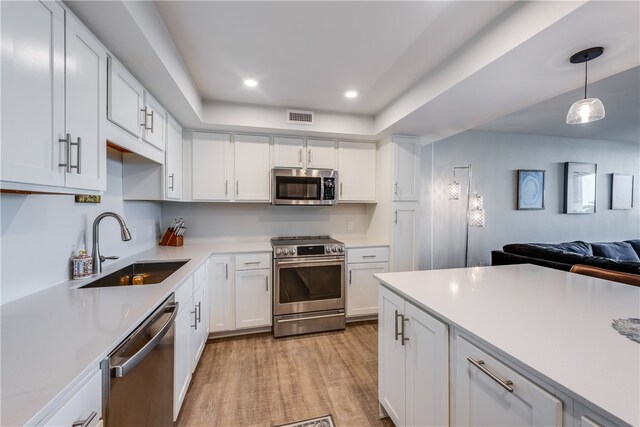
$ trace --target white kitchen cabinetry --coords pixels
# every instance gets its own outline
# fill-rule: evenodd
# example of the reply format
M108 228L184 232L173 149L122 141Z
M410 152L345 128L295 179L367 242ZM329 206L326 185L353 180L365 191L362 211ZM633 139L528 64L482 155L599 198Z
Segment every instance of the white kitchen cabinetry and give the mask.
M306 152L304 139L300 138L282 137L274 137L274 146L273 150L274 154L274 167L279 168L304 168L306 165Z
M2 49L2 154L1 180L3 189L9 189L69 193L76 189L92 192L104 191L106 185L106 147L102 136L104 124L104 100L106 84L104 66L106 51L100 44L74 17L55 2L1 2Z
M368 316L377 314L378 310L378 293L377 293L379 282L373 276L374 274L388 272L388 248L384 247L374 247L370 248L347 249L347 279L346 304L347 308L346 313L347 317Z
M107 114L109 120L128 132L136 138L140 138L145 123L144 106L144 88L126 69L126 68L111 56L108 59L109 72L108 89L108 105Z
M306 146L306 162L307 168L320 169L336 169L336 143L333 141L307 139Z
M443 426L449 423L448 331L447 326L384 287L380 287L379 292L379 401L396 426Z
M234 317L232 287L232 283L233 267L231 261L231 256L213 256L208 259L209 289L209 329L211 333L227 331L234 329Z
M416 240L417 230L416 220L418 205L411 203L395 203L393 213L392 242L391 250L392 260L391 265L393 271L412 271L416 269L417 261L416 250L417 244Z
M602 415L591 409L574 400L573 403L573 427L614 427L620 425L620 424L604 417Z
M171 116L167 117L167 143L165 155L165 171L164 175L165 185L165 194L166 198L171 199L181 200L183 192L183 173L182 128Z
M558 399L509 367L500 362L461 336L456 334L454 366L455 374L455 425L462 426L494 425L513 426L562 426L562 402Z
M394 179L393 198L394 201L419 201L419 146L418 142L415 138L395 137L393 139L393 181Z
M270 149L268 136L244 135L235 135L234 148L235 201L269 202L270 198Z
M190 353L191 345L190 347L191 326L192 316L190 312L190 307L192 304L192 299L190 298L185 301L180 302L178 307L179 311L175 320L174 359L174 381L173 416L175 422L178 416L192 376Z
M235 276L235 329L252 328L271 325L271 278L270 269L257 269L253 270L246 270L236 271Z
M208 315L207 282L207 266L206 263L196 270L193 275L194 281L194 286L193 299L191 311L191 327L190 348L191 370L194 371L201 356L205 346L208 335Z
M376 198L376 143L350 142L338 142L339 201L344 202L375 202Z
M165 150L166 124L166 116L167 114L163 107L155 100L152 95L145 91L144 96L145 102L141 112L142 114L142 126L143 130L142 139L161 150Z
M80 425L90 427L98 426L102 417L102 372L97 369L89 374L54 411L52 415L47 416L42 422L38 423L39 426L65 426Z
M194 132L192 142L192 184L193 200L230 201L233 190L229 186L233 186L233 156L230 135L224 134L201 132Z

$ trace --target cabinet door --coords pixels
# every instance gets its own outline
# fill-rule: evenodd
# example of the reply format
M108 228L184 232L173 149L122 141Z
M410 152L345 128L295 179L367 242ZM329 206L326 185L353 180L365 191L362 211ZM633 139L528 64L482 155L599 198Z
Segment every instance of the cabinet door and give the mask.
M92 421L86 425L91 426L97 426L102 416L102 372L97 369L94 373L90 374L86 382L68 400L63 406L56 410L53 415L40 425L47 426L61 426L84 425L93 416Z
M393 214L392 245L391 249L392 259L391 271L415 271L416 245L415 237L416 235L416 218L417 206L405 206L402 204L396 204Z
M65 77L66 91L66 131L70 136L72 142L79 145L69 145L68 160L74 168L66 176L66 187L94 190L106 190L106 141L103 139L106 101L106 51L82 26L73 16L67 13L66 28L66 73Z
M485 352L461 337L457 335L455 353L455 415L454 424L458 426L562 426L562 402L552 395ZM511 381L513 392L508 391L486 373L472 364L471 359L477 362L503 382Z
M338 142L338 149L339 194L339 201L375 201L376 197L376 143Z
M192 300L188 300L183 305L182 301L179 308L180 312L175 319L174 364L174 383L173 416L175 421L177 418L191 379L190 339L191 333L192 317L191 310Z
M231 270L231 261L230 257L212 257L208 260L209 294L209 330L212 332L226 331L234 329L234 323L233 306L231 288L231 278L233 274Z
M274 139L274 167L293 168L304 168L306 157L306 151L304 145L304 140L300 138L276 137Z
M143 120L143 140L162 150L165 150L166 122L166 112L162 107L149 93L145 91L145 103L142 114L147 116Z
M405 302L405 316L408 320L405 324L405 336L410 339L405 343L406 349L406 396L405 421L407 426L449 426L449 395L448 330L446 325L408 302Z
M144 89L135 79L118 61L111 57L108 57L108 64L109 68L108 77L108 94L107 113L108 119L133 135L138 139L141 135L144 120L143 111L143 101Z
M58 166L64 159L63 143L57 141L65 136L64 125L64 9L56 2L4 2L0 3L2 47L1 54L1 161L0 180L21 183L63 186L65 181L65 169Z
M378 337L379 401L396 426L406 426L405 419L405 346L396 332L402 328L400 315L404 313L404 300L383 286L379 286L378 296L379 300L378 331Z
M418 182L419 166L419 145L415 139L403 138L396 137L393 144L394 156L394 201L419 201L419 195L418 191L419 186Z
M268 202L270 199L270 171L269 148L269 136L236 135L234 143L235 173L235 201L264 201Z
M266 269L254 270L237 271L235 275L235 325L236 329L265 326L271 325L271 285L270 270Z
M198 362L206 344L206 327L204 322L203 324L203 314L206 310L206 286L202 285L196 290L193 296L193 302L191 314L190 361L191 372L194 372Z
M336 169L336 144L334 141L314 140L308 139L306 148L307 154L306 165L308 168L321 169Z
M183 168L182 163L183 159L182 152L182 129L179 124L169 117L167 121L167 148L165 154L165 170L166 190L165 194L168 199L182 199L183 173Z
M378 310L378 298L377 291L379 283L373 276L374 274L388 272L388 262L383 263L365 263L349 264L347 270L347 298L346 302L347 306L347 316L355 316L376 314Z
M233 156L231 150L230 135L222 134L199 132L193 132L192 159L193 200L231 200L233 173Z

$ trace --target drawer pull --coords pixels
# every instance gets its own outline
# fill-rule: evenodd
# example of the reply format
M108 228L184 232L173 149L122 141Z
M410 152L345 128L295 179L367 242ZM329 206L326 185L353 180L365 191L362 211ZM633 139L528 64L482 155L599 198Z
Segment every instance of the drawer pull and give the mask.
M250 265L259 264L262 262L258 261L254 261L252 262L244 262L245 265Z
M363 255L362 258L375 258L378 256L376 255Z
M512 386L513 382L509 380L503 380L483 366L485 362L482 360L477 360L477 361L470 357L467 357L467 360L492 379L509 392L513 392L514 390Z
M92 411L88 418L84 419L86 420L81 420L77 421L72 424L72 427L88 427L93 420L97 415L97 411Z

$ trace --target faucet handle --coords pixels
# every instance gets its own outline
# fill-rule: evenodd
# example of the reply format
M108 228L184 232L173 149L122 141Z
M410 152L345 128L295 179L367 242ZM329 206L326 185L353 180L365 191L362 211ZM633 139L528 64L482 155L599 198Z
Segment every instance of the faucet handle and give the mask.
M106 260L115 260L119 259L119 256L100 256L100 261L103 262Z

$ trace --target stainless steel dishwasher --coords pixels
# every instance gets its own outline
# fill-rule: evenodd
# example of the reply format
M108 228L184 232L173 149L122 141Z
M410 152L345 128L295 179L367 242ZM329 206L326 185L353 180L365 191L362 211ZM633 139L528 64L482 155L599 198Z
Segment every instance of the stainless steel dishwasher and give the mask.
M101 363L103 379L103 411L104 425L108 427L136 427L147 426L160 427L173 425L174 334L174 320L178 311L178 306L172 293L154 312L105 359Z

